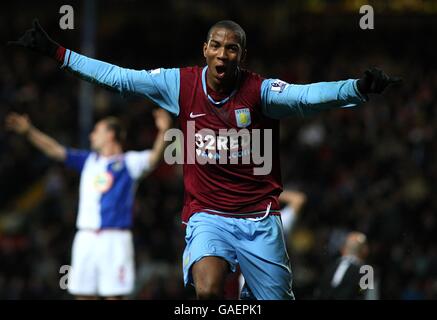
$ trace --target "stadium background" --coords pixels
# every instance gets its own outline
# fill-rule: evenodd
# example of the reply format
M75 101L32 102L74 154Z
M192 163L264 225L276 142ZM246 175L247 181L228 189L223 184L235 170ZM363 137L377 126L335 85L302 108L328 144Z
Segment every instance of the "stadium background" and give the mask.
M338 255L339 246L347 230L358 230L367 234L370 242L370 255L367 263L374 267L380 299L435 299L437 295L437 227L436 223L437 201L437 142L434 138L437 124L437 76L436 72L437 2L424 0L374 1L200 1L164 0L156 1L95 1L95 58L131 68L146 69L204 64L201 49L208 27L220 19L234 19L247 31L248 45L247 67L267 77L277 77L290 82L306 83L359 77L368 66L378 65L391 75L404 77L403 87L389 89L383 97L374 97L363 109L352 111L330 111L307 119L291 118L281 122L281 156L284 185L304 190L309 198L292 236L288 240L294 278L294 289L298 299L310 299L323 268ZM75 228L79 176L46 158L21 137L4 131L4 117L11 110L28 113L36 126L66 145L79 147L86 132L81 132L79 118L79 94L82 81L58 70L54 61L23 50L6 48L3 44L8 40L14 40L30 27L33 17L37 17L52 38L69 48L81 52L81 35L85 10L82 1L2 2L0 12L0 120L2 124L0 131L0 299L67 299L72 297L59 288L59 267L70 263L70 250ZM182 288L181 255L185 244L179 217L183 192L180 167L162 165L155 173L140 183L133 212L138 286L132 299L190 299L194 297L192 288ZM131 97L125 98L101 88L93 87L93 119L109 114L120 116L128 126L128 148L137 149L151 147L155 132L151 115L152 104L142 99ZM375 8L375 30L359 29L359 6L370 3ZM75 11L75 30L59 29L59 7L65 4L71 4Z

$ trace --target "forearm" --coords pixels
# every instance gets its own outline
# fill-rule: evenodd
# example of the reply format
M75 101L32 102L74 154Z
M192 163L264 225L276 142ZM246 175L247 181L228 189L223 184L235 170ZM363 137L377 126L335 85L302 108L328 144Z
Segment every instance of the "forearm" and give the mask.
M264 85L264 94L263 98L264 112L269 116L275 118L280 118L295 114L306 116L325 110L336 108L344 108L357 106L366 101L365 97L361 95L357 89L356 84L357 80L349 80L330 82L322 82L305 85L299 85L285 84L281 91L277 90L273 90Z
M179 69L166 69L162 68L151 71L141 70L135 70L124 68L108 63L87 57L67 49L64 56L62 67L85 80L119 92L123 94L134 94L142 96L152 101L162 108L174 114L179 114L179 96L180 80Z
M64 147L55 140L34 127L30 127L26 135L28 140L37 148L49 157L55 160L64 161L66 157L66 151Z
M284 203L290 207L294 209L294 210L297 215L304 204L305 204L306 200L306 196L304 193L297 191L284 190L280 195L279 197L279 201Z
M128 81L127 70L132 73L141 71L138 71L125 69L115 65L94 59L90 58L67 49L65 53L64 60L62 67L83 79L90 82L95 83L120 92L135 91L132 85L132 81Z
M301 109L302 114L305 115L328 109L349 107L357 105L363 102L363 100L360 96L356 86L356 80L343 80L345 81L327 82L323 82L299 86L299 88L293 88L297 92L291 92L291 89L289 95L291 101L297 94L299 98L297 103Z
M150 168L154 168L158 165L162 158L166 147L168 146L169 142L164 140L165 131L159 131L155 140L154 143L150 157Z

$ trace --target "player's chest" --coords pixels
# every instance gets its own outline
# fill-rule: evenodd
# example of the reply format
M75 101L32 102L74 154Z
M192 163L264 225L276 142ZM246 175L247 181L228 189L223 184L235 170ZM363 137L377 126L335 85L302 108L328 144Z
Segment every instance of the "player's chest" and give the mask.
M261 127L262 116L259 111L260 109L259 102L254 99L248 99L244 97L236 97L232 98L227 102L223 104L215 104L208 100L202 92L195 101L187 109L185 116L185 121L195 127L196 131L203 129L210 129L216 131L222 129L249 129Z
M127 174L124 161L118 161L96 160L97 161L92 161L86 164L82 172L81 181L82 186L87 190L87 192L100 194L105 193L111 189L117 182L123 179L123 175Z

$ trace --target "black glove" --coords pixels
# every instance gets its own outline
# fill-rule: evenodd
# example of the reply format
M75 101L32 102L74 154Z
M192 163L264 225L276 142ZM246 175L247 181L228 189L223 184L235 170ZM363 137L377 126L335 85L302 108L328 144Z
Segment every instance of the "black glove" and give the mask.
M58 49L62 47L57 43L50 38L40 25L37 19L33 19L33 28L26 31L23 36L16 41L9 41L8 45L18 46L30 49L48 56L54 58L58 60Z
M362 94L366 95L370 93L375 93L379 94L383 92L386 87L402 82L402 79L397 77L390 77L381 70L373 67L367 70L366 70L362 78L357 81L357 85L358 89Z

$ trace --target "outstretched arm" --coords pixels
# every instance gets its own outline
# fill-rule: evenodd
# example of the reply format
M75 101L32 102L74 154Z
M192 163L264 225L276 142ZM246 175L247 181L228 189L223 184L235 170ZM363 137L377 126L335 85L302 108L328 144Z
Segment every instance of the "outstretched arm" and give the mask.
M64 48L50 38L40 25L36 19L33 23L33 28L26 31L22 37L17 41L8 42L9 44L22 47L33 50L48 56L54 59L60 63L62 67L85 80L119 91L121 93L129 93L141 95L151 100L156 104L174 114L179 115L179 107L178 103L180 83L179 69L166 69L162 68L149 71L143 70L133 70L124 68L84 56Z
M340 108L355 107L368 100L368 94L373 93L382 93L387 86L400 82L400 78L390 78L379 69L373 68L366 71L361 79L354 79L332 82L324 82L302 85L289 84L280 80L268 79L263 81L261 89L261 98L264 115L276 119L280 119L292 115L296 115L307 116L325 110L335 108Z
M33 126L30 121L27 115L22 116L16 113L10 113L6 118L6 125L7 129L11 130L26 137L33 145L49 157L55 160L62 161L66 160L66 151L65 147L60 144L55 140L49 136L45 134Z
M113 89L123 94L129 93L139 95L151 100L159 106L176 115L179 115L179 106L178 102L179 98L180 80L179 69L167 69L161 68L149 71L143 70L135 70L124 68L84 56L67 49L62 64L62 68L65 68L75 75L87 81L101 85L108 88Z

